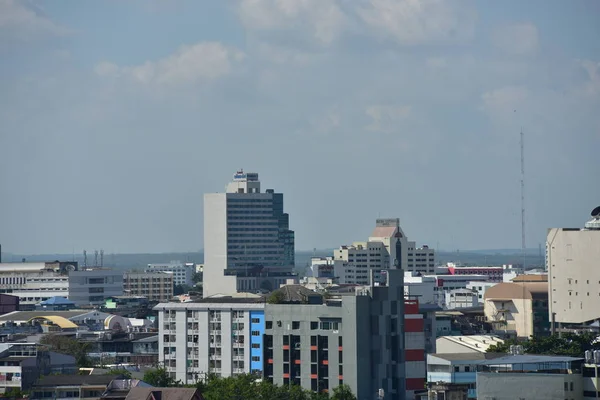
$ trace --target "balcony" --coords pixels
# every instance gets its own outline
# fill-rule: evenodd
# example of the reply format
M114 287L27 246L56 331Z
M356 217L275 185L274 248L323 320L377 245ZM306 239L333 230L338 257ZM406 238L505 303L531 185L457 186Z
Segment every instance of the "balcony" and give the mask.
M243 342L241 343L234 342L233 344L233 348L244 348L244 344Z
M233 373L236 374L244 374L245 372L246 371L242 368L233 368Z
M234 361L243 361L245 360L245 356L243 355L234 355L233 358Z

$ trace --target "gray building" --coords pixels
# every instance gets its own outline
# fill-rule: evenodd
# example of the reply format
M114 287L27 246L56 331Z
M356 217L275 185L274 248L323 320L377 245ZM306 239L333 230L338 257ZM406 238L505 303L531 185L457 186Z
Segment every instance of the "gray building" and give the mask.
M104 304L105 300L110 297L123 295L123 273L119 271L108 269L88 269L84 270L70 271L68 277L68 299L78 305L100 305Z
M383 388L386 400L406 399L405 371L403 270L390 270L387 274L386 286L369 286L358 289L356 295L347 295L320 301L300 286L283 287L287 292L282 304L267 304L265 308L265 334L264 339L265 363L264 378L278 385L296 384L314 391L331 391L340 384L347 383L359 399L372 399ZM301 288L294 292L294 288Z
M204 195L204 283L203 288L205 298L220 293L230 294L236 292L256 292L261 289L272 290L283 284L292 273L294 264L294 232L289 229L289 216L283 210L283 194L274 192L271 188L262 193L257 173L246 173L238 171L231 182L227 185L225 193L212 193Z

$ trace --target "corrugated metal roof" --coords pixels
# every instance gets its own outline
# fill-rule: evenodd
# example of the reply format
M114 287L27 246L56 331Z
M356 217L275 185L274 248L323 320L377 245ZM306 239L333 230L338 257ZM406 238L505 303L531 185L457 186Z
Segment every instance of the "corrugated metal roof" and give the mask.
M489 360L479 363L485 365L494 365L525 364L554 363L566 362L583 361L583 358L562 356L536 355L527 354L523 355L509 355L491 360Z
M79 327L76 324L61 316L53 315L49 315L51 316L36 316L31 318L30 320L37 319L42 319L47 320L64 329L75 328Z

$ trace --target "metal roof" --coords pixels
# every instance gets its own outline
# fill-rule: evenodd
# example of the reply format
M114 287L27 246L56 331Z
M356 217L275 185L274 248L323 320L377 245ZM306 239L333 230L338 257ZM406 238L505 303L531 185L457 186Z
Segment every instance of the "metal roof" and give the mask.
M490 365L529 364L552 363L566 363L578 361L583 361L583 358L563 356L535 355L526 354L524 355L507 355L503 357L498 358L481 362L480 365Z
M30 320L37 319L42 319L47 320L53 323L63 329L74 328L78 328L78 325L61 316L53 315L49 315L44 316L35 316L30 319Z

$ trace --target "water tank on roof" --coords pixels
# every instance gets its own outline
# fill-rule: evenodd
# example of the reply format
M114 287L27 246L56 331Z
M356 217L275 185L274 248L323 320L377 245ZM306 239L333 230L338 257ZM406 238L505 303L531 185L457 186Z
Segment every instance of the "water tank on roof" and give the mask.
M592 219L589 221L585 223L585 229L592 230L600 230L600 206L594 208L591 213Z
M598 350L594 350L593 354L594 356L594 363L596 364L600 364L600 351Z

